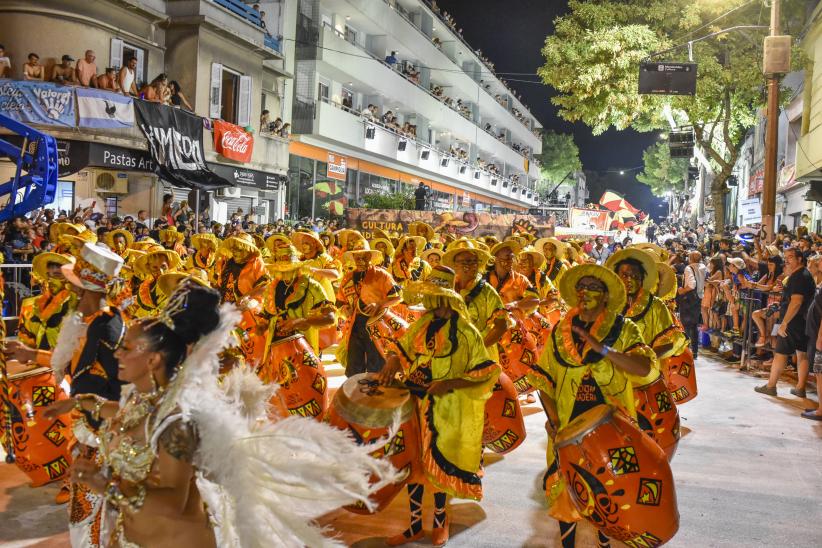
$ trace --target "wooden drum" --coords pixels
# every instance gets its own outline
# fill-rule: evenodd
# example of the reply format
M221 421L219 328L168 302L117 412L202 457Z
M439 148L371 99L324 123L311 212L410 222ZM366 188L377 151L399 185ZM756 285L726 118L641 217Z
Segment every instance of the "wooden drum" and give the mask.
M376 512L383 511L403 488L408 479L421 472L420 467L421 440L415 403L409 391L405 389L378 385L375 374L361 373L348 378L336 393L328 413L327 422L333 426L348 431L360 445L373 444L386 437L397 414L400 426L394 437L386 444L375 447L374 457L389 459L396 469L406 473L404 481L384 487L371 497L377 504ZM349 511L362 514L370 513L361 503L344 507Z
M666 376L666 382L669 393L676 404L680 405L691 400L697 396L697 383L696 379L694 357L690 348L687 348L684 352L679 355L665 359L662 363L662 369Z
M366 329L375 346L382 356L385 358L389 352L400 353L396 345L397 340L408 330L409 324L396 313L388 309L383 309L381 313L371 318L367 321Z
M535 337L528 329L524 321L520 317L515 316L515 325L506 331L498 343L499 359L503 372L509 376L519 394L531 392L533 388L527 379L527 374L531 371L531 367L537 360L539 356L538 346Z
M265 366L258 370L258 374L265 383L278 383L280 387L272 402L275 408L285 408L288 414L322 419L328 406L327 380L322 362L315 354L310 345L302 334L295 334L271 343Z
M677 448L680 437L680 420L678 410L669 393L662 375L654 381L646 385L634 388L634 396L638 422L641 429L647 433L665 452L670 461L673 457Z
M495 385L492 394L485 407L485 421L483 433L483 445L489 450L499 454L505 454L515 449L524 441L526 434L524 419L518 397L517 391L509 377L504 373L500 373L499 379Z
M31 486L36 487L67 477L71 463L70 448L72 439L70 414L63 415L53 420L47 421L43 416L44 409L55 401L67 399L68 396L56 380L51 369L47 367L28 369L21 366L15 367L15 362L8 362L7 390L4 405L8 405L11 421L11 437L16 465L31 479ZM9 435L9 431L2 434Z
M578 511L605 535L632 546L655 547L667 542L676 534L679 526L679 516L674 483L670 466L663 451L626 416L607 405L599 405L581 415L558 433L555 441L559 460L559 469L566 481L567 490Z

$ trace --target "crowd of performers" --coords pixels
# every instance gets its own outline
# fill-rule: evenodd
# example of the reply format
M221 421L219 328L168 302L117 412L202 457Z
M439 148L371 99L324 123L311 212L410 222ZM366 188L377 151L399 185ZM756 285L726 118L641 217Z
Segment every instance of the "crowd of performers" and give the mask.
M327 545L332 542L314 520L338 507L365 514L381 511L404 489L409 499L409 527L385 540L392 547L424 538L423 497L426 486L433 494L432 544L440 547L449 540L448 497L482 500L483 451L506 454L521 446L526 434L521 405L534 404L544 408L549 441L544 485L550 514L559 521L562 546L574 546L577 521L587 519L598 529L601 547L613 538L632 546L656 546L672 538L679 527L675 488L669 464L680 438L678 406L697 396L693 357L675 313L676 276L660 247L643 243L614 253L603 266L591 263L575 242L527 236L459 238L437 233L425 223L412 223L401 238L376 231L370 240L351 228L321 235L307 230L263 239L244 233L220 240L210 233L192 236L193 253L187 257L174 233L136 243L128 231L112 230L103 243L81 225L55 223L48 234L56 249L35 257L32 274L41 291L22 303L16 338L5 338L0 391L3 400L2 433L6 452L36 485L62 481L57 503L68 503L71 543L75 546ZM321 355L332 349L345 370L345 381L332 399Z

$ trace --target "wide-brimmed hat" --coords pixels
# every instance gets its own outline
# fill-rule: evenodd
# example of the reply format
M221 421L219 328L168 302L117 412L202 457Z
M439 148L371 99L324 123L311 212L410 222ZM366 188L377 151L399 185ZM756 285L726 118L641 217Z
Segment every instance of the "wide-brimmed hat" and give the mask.
M304 244L309 242L318 248L321 253L326 251L326 247L318 235L318 234L313 231L308 231L300 230L292 233L291 236L291 240L296 247L300 250Z
M363 235L359 231L351 229L340 229L334 233L342 249L346 250L350 248L352 240L358 243L366 241Z
M342 257L345 264L354 264L354 257L363 254L368 254L369 256L370 263L375 266L382 264L384 259L382 252L378 250L372 250L367 241L363 240L361 249L344 252Z
M448 301L451 308L458 311L462 316L467 316L467 309L463 298L455 289L456 274L452 268L442 265L433 268L425 280L419 281L415 281L407 283L403 290L404 299L408 299L414 302L418 302L425 296L443 297Z
M604 266L616 272L616 265L622 261L628 259L633 259L639 261L642 265L646 273L643 282L643 289L651 294L655 291L658 281L657 256L652 252L644 251L635 247L630 247L618 251L608 257Z
M423 251L426 244L426 239L421 236L407 234L402 236L399 240L396 247L396 252L401 254L406 243L410 241L414 241L416 245L415 250L415 255L419 257L422 251Z
M213 246L215 250L219 248L221 241L215 234L209 232L207 233L201 233L195 234L190 237L190 241L191 245L195 250L199 251L204 244L208 243Z
M183 241L185 237L185 234L178 231L176 227L172 226L165 229L161 229L159 232L159 237L160 241L164 244L172 244Z
M388 233L383 230L379 228L374 228L371 230L372 234L372 240L379 239L386 239L390 241L391 237Z
M149 273L147 268L149 260L153 257L160 256L165 256L168 262L170 271L179 270L182 266L182 261L179 255L174 251L163 248L155 243L155 247L147 250L134 261L134 270L139 276L143 277Z
M153 238L147 237L137 241L136 241L130 246L132 249L145 252L146 251L154 248L160 245Z
M427 240L431 239L435 236L435 232L432 226L422 221L415 221L408 224L408 234L421 236Z
M384 253L391 257L393 257L395 250L394 246L390 240L385 238L377 238L370 241L370 248L379 250L378 249L376 244L380 243L386 246L386 252Z
M585 277L595 277L604 283L608 291L607 308L617 313L622 311L626 302L626 289L619 277L611 270L603 266L594 264L583 264L571 267L562 276L559 281L559 289L561 297L569 306L574 307L578 305L576 287L579 280Z
M266 263L267 270L272 273L277 273L290 272L301 268L305 263L299 259L300 256L298 251L289 238L283 235L272 235L266 241L266 246L272 255Z
M652 242L639 242L641 243L634 244L628 247L633 247L654 253L659 261L667 261L669 257L669 252L664 248Z
M561 259L565 259L565 254L566 250L569 246L564 242L554 237L545 237L537 240L534 244L534 249L538 251L544 255L544 244L549 243L555 247L555 256Z
M123 229L116 229L110 231L105 234L104 238L104 242L112 249L115 247L114 242L114 238L118 235L123 236L126 242L126 248L130 247L134 242L134 236L129 230Z
M478 259L480 271L484 269L491 257L489 253L478 246L478 242L475 242L466 238L461 238L449 244L442 258L442 264L450 268L455 268L454 258L461 253L468 252Z
M493 246L490 251L490 255L493 257L502 250L507 248L511 250L514 255L517 255L522 248L523 247L518 241L513 239L510 239L505 241L498 243Z
M520 248L524 248L528 244L529 240L522 235L518 234L513 234L505 237L504 241L514 241L519 244Z
M163 274L158 278L157 285L159 290L165 297L169 297L184 280L189 280L205 287L209 286L207 274L203 269L193 269L185 272L168 272Z
M745 262L742 258L732 257L731 257L726 260L728 264L730 264L734 266L741 271L745 269Z
M530 246L527 246L520 251L518 255L520 257L526 255L531 257L535 268L539 269L545 261L545 257L541 252Z
M656 296L664 301L668 301L672 299L676 296L677 284L677 280L676 273L672 266L659 260L657 263L658 275L658 282L656 292Z
M120 256L107 248L91 243L86 243L80 250L78 260L74 263L66 263L61 268L66 279L75 286L94 292L105 293L112 280L119 274L124 262Z
M78 257L83 247L87 243L97 244L97 234L89 230L88 230L74 234L65 233L60 238L60 243L68 247L71 254Z
M67 222L55 222L49 227L48 236L50 242L55 244L60 243L60 238L64 235L68 234L72 235L76 235L81 232L88 230L86 226L82 224L75 224Z
M430 257L434 255L438 257L441 263L444 255L443 251L439 249L435 248L431 248L424 251L419 255L425 261L430 263Z
M223 240L221 248L229 253L233 252L236 249L244 250L252 254L260 254L260 250L256 244L253 237L250 234L242 233L237 235L231 236Z
M779 249L776 245L770 244L765 246L765 248L769 256L770 257L781 256Z
M46 282L48 278L48 264L56 264L61 266L75 262L75 257L68 255L49 252L44 252L36 255L32 261L32 275L41 282Z

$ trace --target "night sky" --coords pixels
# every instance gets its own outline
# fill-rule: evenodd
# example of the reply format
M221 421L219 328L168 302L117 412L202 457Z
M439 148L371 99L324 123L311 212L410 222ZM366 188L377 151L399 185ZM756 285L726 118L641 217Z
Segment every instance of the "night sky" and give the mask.
M540 52L546 36L553 30L553 19L566 11L566 0L438 0L439 7L453 16L464 37L473 48L482 50L483 54L493 62L498 72L535 74L544 61ZM553 89L540 83L511 82L512 79L538 81L537 76L503 76L520 94L523 101L545 128L564 133L573 132L585 171L600 172L589 176L592 201L598 201L605 186L622 193L633 205L654 215L667 214L667 209L659 206L663 201L653 197L648 187L635 180L636 169L619 176L619 170L628 170L642 166L642 153L656 138L656 133L639 133L632 131L610 131L598 136L592 135L588 127L580 123L572 124L557 117L557 108L549 102Z

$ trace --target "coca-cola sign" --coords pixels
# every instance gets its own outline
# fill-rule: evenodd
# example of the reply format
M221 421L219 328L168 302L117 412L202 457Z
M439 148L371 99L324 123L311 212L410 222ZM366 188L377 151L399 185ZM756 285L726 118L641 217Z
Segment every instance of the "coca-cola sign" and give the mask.
M214 120L213 125L214 147L216 152L226 158L245 163L250 162L253 151L253 135L247 132L242 128L236 125L220 120Z

